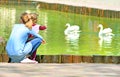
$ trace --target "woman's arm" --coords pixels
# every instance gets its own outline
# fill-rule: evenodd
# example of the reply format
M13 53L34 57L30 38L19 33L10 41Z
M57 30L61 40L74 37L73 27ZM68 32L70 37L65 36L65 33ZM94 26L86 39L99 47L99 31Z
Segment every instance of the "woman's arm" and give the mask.
M31 34L36 37L38 37L42 39L43 39L43 37L34 31L32 30L30 30L29 34Z
M40 35L33 30L30 30L30 34L36 37L38 37L42 39L42 44L45 44L46 42L41 35Z

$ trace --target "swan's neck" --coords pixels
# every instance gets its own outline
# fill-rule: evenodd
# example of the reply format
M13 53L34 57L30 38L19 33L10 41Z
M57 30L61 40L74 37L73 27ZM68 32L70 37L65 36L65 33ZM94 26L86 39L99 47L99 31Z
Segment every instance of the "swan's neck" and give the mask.
M100 32L103 31L103 27L101 25L100 28Z
M102 26L98 27L100 28L99 35L98 34L99 38L103 37L100 35L102 35L103 27Z

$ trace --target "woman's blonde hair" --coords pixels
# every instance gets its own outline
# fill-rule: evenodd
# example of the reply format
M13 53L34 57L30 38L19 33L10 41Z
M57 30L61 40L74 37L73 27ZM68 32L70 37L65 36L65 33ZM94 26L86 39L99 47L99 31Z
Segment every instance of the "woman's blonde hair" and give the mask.
M21 19L24 24L26 24L31 18L28 13L24 12L23 14L22 12Z

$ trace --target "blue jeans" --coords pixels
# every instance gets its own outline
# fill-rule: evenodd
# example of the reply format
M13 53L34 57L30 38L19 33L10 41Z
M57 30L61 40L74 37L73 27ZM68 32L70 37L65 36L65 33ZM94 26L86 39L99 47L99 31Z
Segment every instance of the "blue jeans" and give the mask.
M42 41L42 39L38 38L36 38L30 41L33 47L31 52L28 54L32 55L33 52L41 45Z
M22 51L21 55L11 56L10 55L11 61L12 63L17 62L19 62L23 60L26 56L26 55L30 54L28 55L32 55L33 52L41 45L42 41L42 39L40 38L35 38L30 41L26 43L24 50L20 50L21 53Z

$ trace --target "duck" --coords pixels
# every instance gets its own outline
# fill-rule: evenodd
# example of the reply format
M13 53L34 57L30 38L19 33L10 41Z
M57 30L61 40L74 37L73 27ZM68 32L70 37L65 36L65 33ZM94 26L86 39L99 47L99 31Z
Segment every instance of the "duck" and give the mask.
M67 26L67 27L64 31L64 33L65 35L74 34L81 32L79 29L81 28L77 25L75 25L71 26L68 22L65 26Z
M112 33L112 29L111 28L107 28L103 29L103 25L101 24L100 24L99 23L98 28L100 28L100 30L98 34L99 38L107 37L108 38L113 38L111 37L115 35Z

